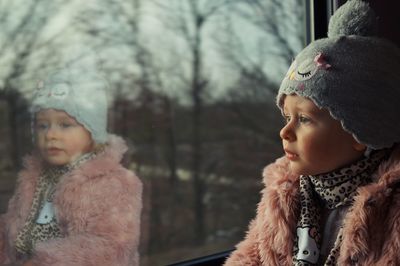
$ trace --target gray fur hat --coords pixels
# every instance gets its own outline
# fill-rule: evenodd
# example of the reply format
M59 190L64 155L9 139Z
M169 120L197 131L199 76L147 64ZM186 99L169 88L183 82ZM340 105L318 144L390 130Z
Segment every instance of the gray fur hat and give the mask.
M373 149L379 149L393 146L393 144L400 142L400 110L399 106L400 96L400 49L389 41L374 36L377 31L377 22L375 14L368 4L359 0L350 0L337 10L330 20L328 34L328 38L317 40L308 45L296 58L290 67L280 87L277 97L277 104L282 110L284 95L296 94L311 99L318 107L327 109L333 117L341 122L344 129L353 135L355 139Z
M74 118L80 123L90 132L93 139L96 143L105 143L107 140L107 99L106 95L107 83L104 79L95 72L86 71L82 69L63 68L52 74L45 80L39 84L34 97L31 108L31 112L33 116L40 110L51 108L64 111Z

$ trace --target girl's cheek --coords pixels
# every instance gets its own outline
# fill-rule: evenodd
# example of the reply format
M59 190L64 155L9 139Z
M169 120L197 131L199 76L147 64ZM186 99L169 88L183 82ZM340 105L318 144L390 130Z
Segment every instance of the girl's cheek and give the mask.
M35 138L35 143L34 141L35 146L39 146L41 144L42 140L42 135L37 133L36 132L34 136Z
M306 138L303 139L303 155L311 159L321 157L319 156L323 155L323 147L325 147L325 140L317 137L318 136L313 136L311 135Z

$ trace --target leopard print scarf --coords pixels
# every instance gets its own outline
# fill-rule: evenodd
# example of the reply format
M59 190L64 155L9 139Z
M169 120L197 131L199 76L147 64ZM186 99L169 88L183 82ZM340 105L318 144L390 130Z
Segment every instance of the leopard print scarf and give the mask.
M22 228L18 233L15 243L18 257L28 257L32 254L35 244L40 241L45 241L50 239L62 237L62 233L59 227L58 222L55 217L52 203L55 189L57 184L61 177L70 172L85 162L95 157L100 151L101 151L100 149L84 155L68 165L56 167L48 167L44 170L39 178L35 190L31 208L25 223Z
M323 207L333 210L341 206L350 206L356 193L358 188L371 182L371 174L375 171L382 161L386 159L389 154L390 150L381 150L373 152L369 157L364 157L351 165L329 173L312 176L300 176L300 194L301 206L300 215L296 229L297 236L294 243L293 254L293 265L297 266L310 265L317 265L319 258L322 239L321 232L321 219L320 215ZM324 265L336 265L336 260L339 253L342 237L342 228L340 228L333 248L327 258Z

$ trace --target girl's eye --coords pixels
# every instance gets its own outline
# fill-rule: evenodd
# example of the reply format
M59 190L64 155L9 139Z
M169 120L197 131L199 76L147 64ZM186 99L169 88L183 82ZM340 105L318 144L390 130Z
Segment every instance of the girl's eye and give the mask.
M307 123L311 121L310 119L304 116L299 116L299 122L302 123Z
M65 123L61 123L60 126L63 128L68 128L72 126L72 124L70 123L63 122Z
M45 130L49 127L48 124L44 123L37 123L36 126L37 129L40 130Z
M296 121L299 123L303 124L311 122L311 119L305 116L301 115L300 115L296 117ZM287 124L291 121L292 117L288 115L284 115L284 123Z
M289 123L291 118L289 117L291 116L285 115L282 117L284 118L284 122L285 124Z

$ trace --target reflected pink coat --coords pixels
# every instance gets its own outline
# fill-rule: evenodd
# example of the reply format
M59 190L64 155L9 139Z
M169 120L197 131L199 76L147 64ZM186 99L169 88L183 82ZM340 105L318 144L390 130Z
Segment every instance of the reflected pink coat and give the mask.
M344 218L344 225L343 240L337 265L400 265L400 150L398 146L388 161L382 164L373 176L375 182L367 186L360 188L353 207ZM258 206L256 218L251 222L245 239L237 245L237 248L226 261L225 266L278 266L292 265L292 256L293 240L295 236L295 229L299 213L299 178L289 173L287 158L281 158L274 163L266 167L263 174L265 187L262 193L262 198Z
M36 246L33 259L34 265L46 266L51 265L64 266L116 266L139 265L138 251L140 223L142 185L139 179L130 171L121 166L120 161L127 148L126 144L120 137L110 135L109 144L103 153L62 177L57 185L54 197L54 208L64 237L39 243ZM15 193L9 202L8 211L0 218L0 264L15 263L15 249L14 242L30 211L35 187L41 170L41 162L37 157L27 156L24 162L24 169L20 172Z

